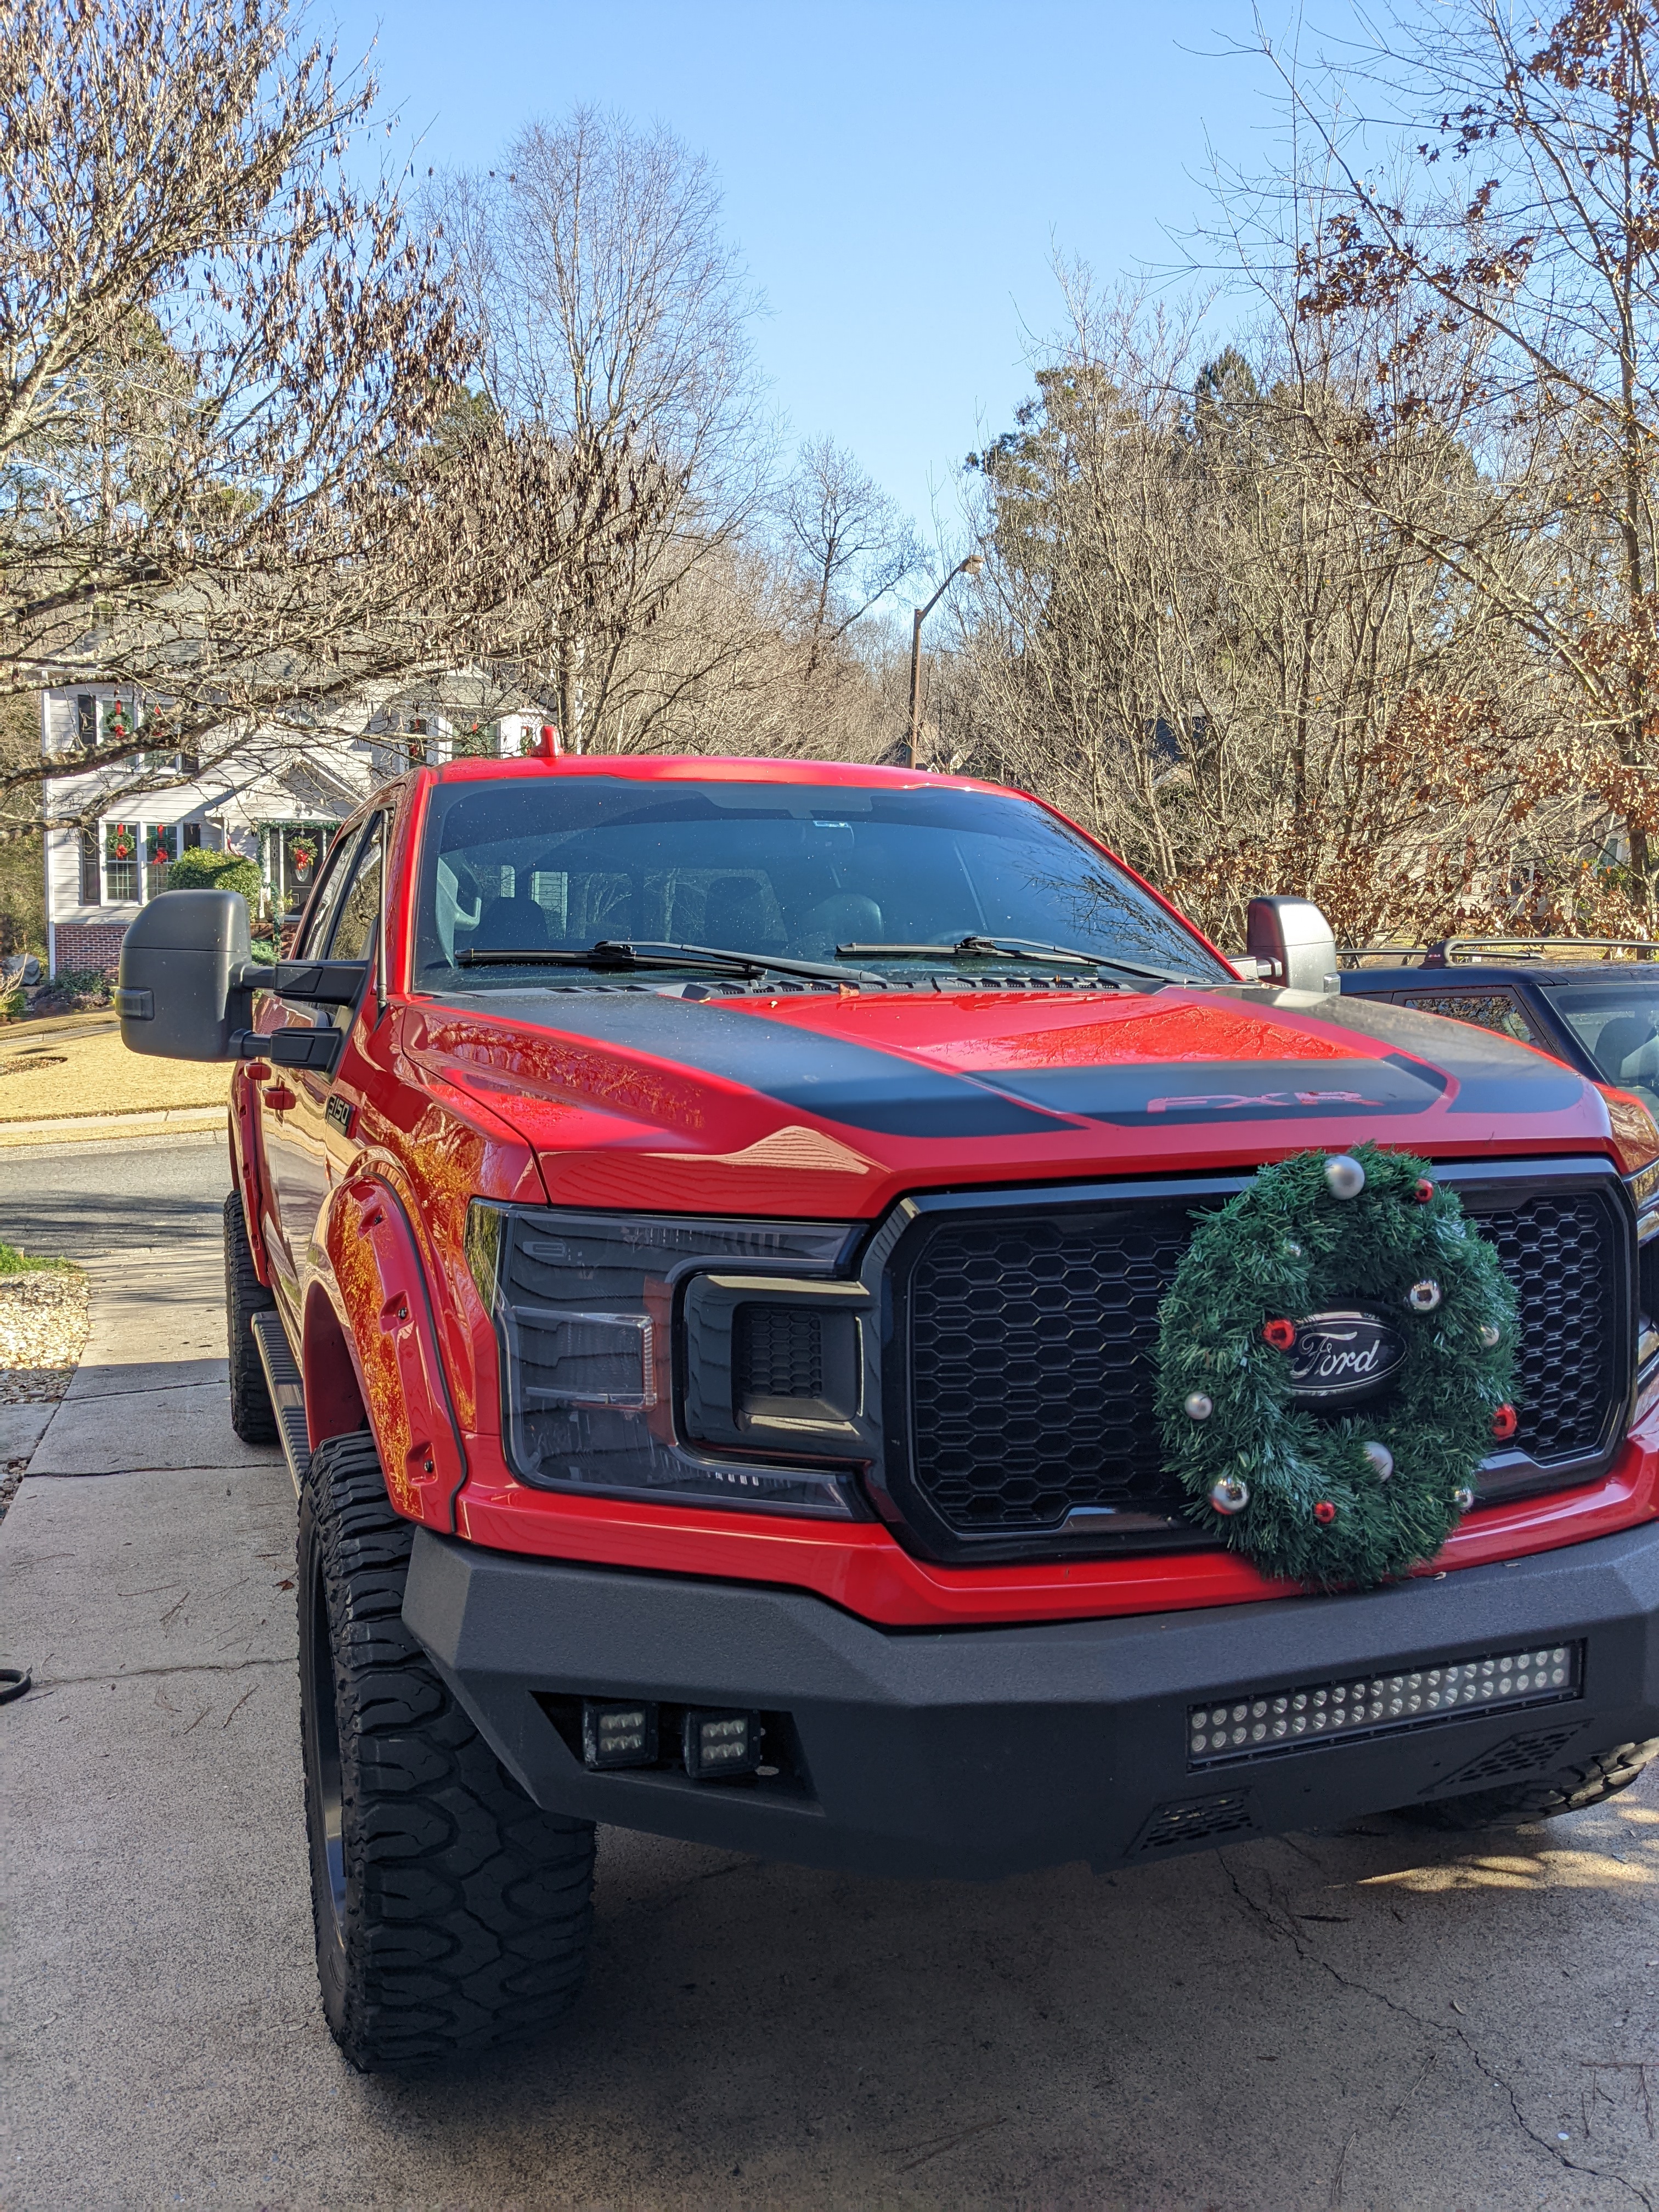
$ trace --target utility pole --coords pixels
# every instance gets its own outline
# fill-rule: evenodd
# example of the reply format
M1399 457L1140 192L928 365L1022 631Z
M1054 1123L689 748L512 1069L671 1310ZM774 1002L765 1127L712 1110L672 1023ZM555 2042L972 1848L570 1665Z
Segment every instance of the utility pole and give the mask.
M915 610L910 675L908 738L908 766L913 769L916 767L920 733L921 699L921 641L923 622L958 575L976 576L984 566L983 556L976 552L967 556L951 570L925 605Z

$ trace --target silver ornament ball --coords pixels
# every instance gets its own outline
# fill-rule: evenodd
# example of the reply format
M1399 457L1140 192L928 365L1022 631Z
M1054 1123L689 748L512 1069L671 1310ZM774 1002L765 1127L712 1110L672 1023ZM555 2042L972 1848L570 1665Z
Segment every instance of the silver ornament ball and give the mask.
M1303 1249L1299 1243L1293 1240L1287 1240L1283 1247L1285 1255L1288 1259L1299 1260L1303 1255Z
M1334 1155L1327 1158L1324 1170L1327 1183L1333 1194L1340 1200L1349 1200L1358 1195L1364 1188L1366 1179L1364 1167L1350 1155Z
M1415 1283L1407 1295L1407 1303L1415 1313L1428 1314L1437 1309L1443 1300L1439 1285L1430 1278Z
M1388 1447L1380 1442L1372 1441L1365 1443L1362 1448L1363 1454L1380 1481L1387 1482L1395 1473L1395 1462L1393 1455Z
M1194 1391L1184 1400L1183 1409L1188 1418L1196 1422L1203 1422L1210 1418L1213 1411L1212 1400L1202 1391Z
M1460 1513L1467 1513L1472 1509L1475 1502L1474 1491L1466 1486L1459 1488L1454 1492L1454 1502Z
M1208 1493L1208 1500L1213 1509L1219 1514L1230 1516L1243 1510L1249 1502L1250 1493L1247 1483L1236 1476L1222 1476L1212 1485Z
M1494 1349L1500 1342L1501 1330L1496 1324L1487 1323L1480 1328L1480 1340L1486 1349Z

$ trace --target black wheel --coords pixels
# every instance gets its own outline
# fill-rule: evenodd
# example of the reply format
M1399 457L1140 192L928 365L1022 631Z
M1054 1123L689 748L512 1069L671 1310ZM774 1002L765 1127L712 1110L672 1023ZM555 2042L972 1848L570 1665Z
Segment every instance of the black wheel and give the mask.
M1396 1809L1397 1816L1419 1826L1457 1832L1525 1826L1600 1803L1629 1786L1659 1752L1659 1739L1621 1745L1594 1755L1555 1776Z
M362 2070L387 2070L468 2054L541 2030L568 2009L580 1989L590 1929L593 1826L541 1812L501 1765L403 1625L401 1609L413 1530L390 1507L373 1437L362 1431L323 1442L311 1457L300 1504L298 1565L303 1759L319 1976L326 2023L349 2059Z
M277 1421L263 1366L250 1325L251 1315L274 1308L273 1292L260 1284L254 1269L240 1194L234 1189L225 1201L223 1215L231 1422L236 1436L249 1443L268 1443L278 1440Z

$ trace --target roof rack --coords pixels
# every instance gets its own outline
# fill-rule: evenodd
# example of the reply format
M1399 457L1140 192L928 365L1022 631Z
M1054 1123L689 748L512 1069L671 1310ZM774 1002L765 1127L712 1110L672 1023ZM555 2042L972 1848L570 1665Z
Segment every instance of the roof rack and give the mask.
M1541 960L1552 947L1578 955L1599 954L1604 962L1620 955L1642 959L1659 957L1659 940L1510 936L1486 938L1450 938L1424 946L1371 945L1340 948L1339 963L1343 968L1356 969L1364 958L1384 959L1407 965L1414 962L1426 968L1442 968L1460 962L1476 963L1496 954L1512 961Z
M1571 954L1586 955L1598 951L1605 962L1618 955L1649 959L1659 953L1659 940L1597 939L1559 937L1495 937L1487 939L1449 938L1425 949L1424 966L1449 965L1462 959L1477 962L1495 953L1512 960L1542 959L1547 949L1559 949Z

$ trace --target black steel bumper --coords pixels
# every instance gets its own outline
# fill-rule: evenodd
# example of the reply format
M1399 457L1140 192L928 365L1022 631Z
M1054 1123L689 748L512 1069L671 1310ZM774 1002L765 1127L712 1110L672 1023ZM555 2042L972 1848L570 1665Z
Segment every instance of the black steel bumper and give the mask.
M1418 1800L1565 1770L1597 1751L1659 1735L1659 1523L1593 1542L1376 1592L1065 1624L934 1632L882 1631L802 1592L531 1560L417 1531L403 1616L503 1760L544 1808L797 1863L886 1875L987 1877L1083 1858L1101 1867L1257 1834L1316 1827ZM1188 1710L1272 1686L1402 1674L1530 1644L1583 1646L1579 1693L1531 1711L1472 1711L1360 1741L1297 1743L1202 1771L1190 1760ZM607 1773L585 1768L568 1717L582 1696L763 1711L774 1775L695 1784L673 1765Z

